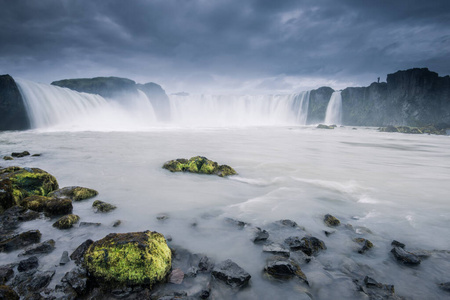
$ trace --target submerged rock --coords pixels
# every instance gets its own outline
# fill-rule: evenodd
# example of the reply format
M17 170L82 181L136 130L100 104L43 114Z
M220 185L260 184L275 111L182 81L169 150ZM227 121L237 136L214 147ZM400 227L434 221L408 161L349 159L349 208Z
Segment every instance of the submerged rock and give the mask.
M227 217L227 218L224 219L225 222L231 225L233 225L239 227L241 229L245 227L250 225L251 224L240 220L239 220Z
M290 250L296 251L300 250L304 253L309 256L315 255L319 253L319 251L327 249L324 242L321 240L317 238L311 236L307 236L300 239L299 237L293 236L295 237L290 237L285 240L285 243L292 249Z
M315 128L322 129L333 129L337 126L333 125L335 126L331 125L320 124Z
M39 230L30 230L30 231L19 233L21 234L16 234L6 237L1 240L0 241L0 252L8 252L23 248L32 244L40 242L41 234Z
M212 272L212 276L217 279L221 281L234 288L238 288L242 287L248 283L251 277L252 276L234 262L229 259L218 264L213 268Z
M4 156L3 159L6 160L14 160L13 157L9 156Z
M421 261L419 257L407 251L400 247L396 247L392 248L391 252L397 260L398 261L406 265L417 265L421 263Z
M382 284L378 282L374 279L370 277L366 276L363 281L363 284L360 284L358 279L353 282L358 286L359 290L369 296L369 299L385 299L398 300L403 299L395 294L395 290L393 285Z
M79 201L94 197L98 195L98 191L88 188L76 186L68 186L70 187L65 187L54 191L48 195L49 197L68 198L72 200L73 201Z
M177 268L175 269L173 269L169 276L169 282L175 284L181 284L183 281L185 275L183 271L181 269Z
M81 218L77 215L71 214L64 216L57 220L52 226L59 229L68 229L73 227L73 225L77 223L80 219Z
M405 244L402 243L396 240L393 240L391 243L392 246L396 247L405 248Z
M156 232L147 231L143 232L119 233L111 233L104 238L93 243L87 250L84 256L84 262L89 273L102 285L111 286L117 285L121 286L130 285L152 285L163 280L169 272L171 267L171 251L167 245L164 236Z
M260 229L262 228L256 227L253 229L253 233L252 240L254 243L259 243L265 241L269 238L269 233L265 230Z
M116 206L113 205L99 200L95 200L97 201L94 201L92 207L94 208L95 212L108 212L113 210L116 209Z
M442 283L438 284L439 288L440 288L445 291L448 292L450 292L450 282L444 282L446 283Z
M289 279L295 277L297 277L308 283L306 275L302 271L299 265L291 259L281 256L275 256L268 259L265 266L264 271L268 274L278 279Z
M17 206L13 206L3 212L0 216L0 240L4 239L1 236L4 235L11 234L15 229L19 228L20 223L23 222L33 220L39 218L39 213L37 212L31 211L25 208Z
M358 250L358 253L362 254L366 252L368 250L372 248L373 248L373 243L368 240L364 238L355 238L354 241L359 244L362 245L362 248Z
M39 254L49 253L53 251L55 247L55 240L51 239L41 243L35 244L28 247L22 252L18 255L21 256Z
M13 157L20 158L27 156L31 155L30 154L28 151L24 151L22 152L14 152L10 155Z
M203 174L214 174L219 176L224 177L237 174L234 169L227 165L218 165L218 163L210 160L205 157L200 156L196 156L189 159L178 159L169 161L163 164L163 168L168 170L172 172L187 172Z
M336 218L333 216L329 214L326 214L324 217L324 223L329 227L335 227L340 225L340 221Z

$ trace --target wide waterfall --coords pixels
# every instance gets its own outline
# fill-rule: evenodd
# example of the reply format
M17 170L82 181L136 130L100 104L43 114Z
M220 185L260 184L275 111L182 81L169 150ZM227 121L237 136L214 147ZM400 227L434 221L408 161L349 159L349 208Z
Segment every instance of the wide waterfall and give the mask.
M20 79L16 79L18 86L23 98L27 110L32 128L54 128L64 130L83 130L106 131L142 130L155 125L156 121L156 117L151 103L147 97L142 91L138 91L137 95L124 96L120 99L106 99L98 95L76 92L69 89L65 88L28 81Z
M342 99L341 92L339 91L335 91L331 96L330 100L327 107L325 121L324 119L324 123L330 125L334 124L337 125L341 125L342 121Z
M138 94L128 94L112 99L86 93L81 93L65 88L17 79L17 83L24 100L32 128L81 131L85 130L92 131L139 131L162 126L189 127L221 127L306 125L307 121L310 91L287 95L171 95L169 99L171 119L164 123L160 123L150 100L143 91L138 90Z

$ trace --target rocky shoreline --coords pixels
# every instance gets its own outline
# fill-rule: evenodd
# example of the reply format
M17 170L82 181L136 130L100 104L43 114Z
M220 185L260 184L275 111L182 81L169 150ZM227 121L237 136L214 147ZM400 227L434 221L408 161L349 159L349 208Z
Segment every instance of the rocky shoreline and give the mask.
M288 282L293 294L299 299L314 299L313 285L309 278L318 256L334 251L328 242L339 236L343 243L348 243L348 254L364 255L374 260L373 249L381 246L370 242L370 230L346 224L327 212L319 220L325 228L322 235L314 235L295 221L286 219L267 224L255 224L232 218L223 218L223 224L230 230L246 231L249 237L248 245L254 245L262 255L260 261L260 273L250 273L233 261L233 257L222 261L213 261L214 253L193 253L168 236L151 231L120 233L112 233L97 241L88 239L75 249L65 249L58 266L43 266L44 257L52 252L58 244L44 236L38 229L21 232L19 224L47 216L46 226L53 226L61 230L76 230L76 226L97 226L96 222L83 224L79 216L72 214L73 207L80 201L92 201L92 208L99 213L107 213L116 207L94 198L100 193L92 189L75 186L60 188L56 178L43 170L34 168L9 167L0 169L0 252L17 253L17 262L0 266L0 298L11 299L203 299L236 299L244 291L251 294L253 276L261 276L268 284ZM346 266L341 271L353 285L353 294L371 299L405 299L395 291L395 286L387 282L369 266ZM394 239L389 248L383 255L397 264L399 268L415 268L419 271L420 265L428 263L428 258L443 251L414 249ZM188 159L179 159L167 162L162 167L172 172L200 173L221 176L222 166L201 156ZM56 270L67 265L73 266L53 288L48 288ZM438 290L450 292L448 278L443 278L434 286ZM162 222L171 218L168 214L156 216ZM233 175L237 171L224 164L231 173L223 176ZM119 219L113 227L121 226Z

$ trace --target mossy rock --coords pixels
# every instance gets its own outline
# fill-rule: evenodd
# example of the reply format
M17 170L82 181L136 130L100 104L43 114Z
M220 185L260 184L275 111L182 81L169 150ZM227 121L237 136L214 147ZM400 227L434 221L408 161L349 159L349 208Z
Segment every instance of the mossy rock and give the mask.
M15 300L19 300L20 298L16 292L9 286L4 285L0 285L0 299Z
M116 209L116 206L113 205L99 200L95 200L97 201L94 201L92 206L95 210L97 212L108 212L113 210Z
M77 223L80 219L79 215L69 214L58 219L52 226L59 229L68 229L73 227L73 225Z
M58 183L55 177L48 173L38 168L31 168L9 167L8 168L0 169L0 176L2 188L0 189L6 192L1 194L0 195L0 210L8 208L14 205L19 205L22 199L34 195L46 196L51 192L59 188ZM11 197L15 201L11 202Z
M79 201L91 198L99 194L96 190L95 190L88 188L76 186L71 186L69 187L65 187L58 190L56 190L49 194L50 197L68 198L74 201Z
M89 273L103 286L109 287L116 286L126 286L145 285L150 286L165 279L171 268L171 252L163 235L156 232L146 231L144 232L118 233L111 233L104 238L95 242L89 247L84 256L84 260L85 266Z
M72 202L73 201L67 198L52 198L45 203L44 211L47 215L52 216L59 215L63 215L72 213L73 207Z
M324 222L327 226L331 227L335 227L340 225L340 221L335 217L329 214L326 214L324 217Z
M20 205L28 209L38 212L43 212L46 205L47 201L51 200L52 198L44 196L40 196L34 195L35 196L30 196L23 199L20 203Z
M322 129L333 129L337 126L335 125L330 125L320 124L315 128Z
M4 156L3 159L6 160L14 160L14 158L10 156Z
M220 165L216 162L210 160L205 157L200 156L196 156L189 159L178 159L169 161L164 164L163 168L168 170L172 172L188 172L202 174L213 174L222 177L238 174L234 169L227 165Z

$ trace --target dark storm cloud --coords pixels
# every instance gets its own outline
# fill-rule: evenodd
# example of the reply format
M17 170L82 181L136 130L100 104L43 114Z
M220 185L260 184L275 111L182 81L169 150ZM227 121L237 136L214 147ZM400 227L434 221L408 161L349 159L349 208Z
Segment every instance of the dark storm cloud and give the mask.
M0 72L40 81L49 81L65 78L113 75L127 77L140 81L155 81L172 89L180 89L198 84L204 77L208 83L238 88L241 82L255 82L255 87L264 86L282 89L291 87L293 82L287 82L288 78L302 80L310 78L367 84L378 76L401 69L426 66L444 75L450 74L450 1L411 1L310 0L304 1L181 0L127 1L48 1L0 0Z

